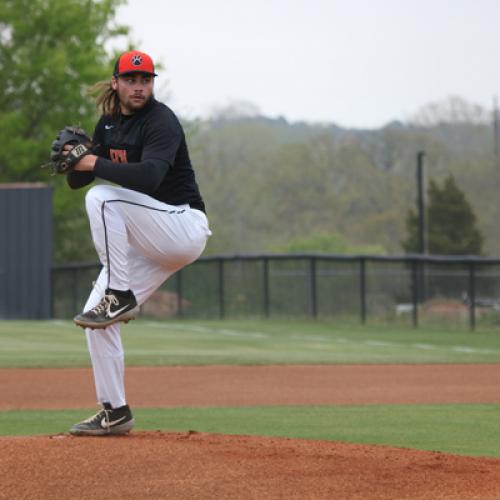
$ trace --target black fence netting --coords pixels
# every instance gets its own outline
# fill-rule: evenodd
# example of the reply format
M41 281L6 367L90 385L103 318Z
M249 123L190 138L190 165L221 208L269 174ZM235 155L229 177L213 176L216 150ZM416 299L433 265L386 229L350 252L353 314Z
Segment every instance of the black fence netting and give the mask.
M416 256L386 257L374 256L294 255L263 255L259 256L225 256L205 257L176 273L159 288L141 308L141 315L152 319L179 318L198 319L223 318L330 318L345 322L399 323L413 325L454 324L475 327L478 321L490 326L500 324L500 259L472 257ZM70 318L82 309L101 268L97 263L76 264L53 267L52 272L52 313L54 318Z

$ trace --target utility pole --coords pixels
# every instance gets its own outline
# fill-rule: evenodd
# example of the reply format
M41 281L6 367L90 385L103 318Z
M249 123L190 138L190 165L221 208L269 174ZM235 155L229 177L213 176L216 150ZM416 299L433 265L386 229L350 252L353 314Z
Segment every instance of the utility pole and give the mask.
M427 253L425 210L424 194L424 178L423 159L425 155L425 151L419 151L417 154L417 204L418 224L418 253L423 254Z
M424 175L423 161L425 153L424 151L417 151L417 170L416 174L417 180L417 211L418 219L417 238L418 246L417 253L424 256L427 252L426 224L425 215L425 208ZM425 276L425 262L416 262L414 278L415 296L418 304L423 303L426 295ZM418 321L417 317L418 313L418 309L414 309L414 326Z
M499 124L499 116L497 99L496 95L493 99L493 128L494 150L494 160L496 168L500 170L500 147Z

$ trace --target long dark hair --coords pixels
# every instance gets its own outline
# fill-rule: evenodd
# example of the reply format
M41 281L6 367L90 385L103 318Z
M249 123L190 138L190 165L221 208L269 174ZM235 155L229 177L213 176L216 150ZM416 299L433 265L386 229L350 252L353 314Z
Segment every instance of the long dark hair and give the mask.
M119 116L121 112L119 97L117 93L112 87L111 80L106 80L95 83L89 90L89 94L95 95L96 107L101 109L102 113L106 115L110 115L115 118Z

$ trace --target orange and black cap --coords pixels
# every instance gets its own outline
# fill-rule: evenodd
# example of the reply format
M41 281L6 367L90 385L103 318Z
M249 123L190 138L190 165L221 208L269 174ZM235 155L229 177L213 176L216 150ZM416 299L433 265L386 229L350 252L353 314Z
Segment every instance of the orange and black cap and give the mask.
M148 54L135 50L134 50L121 54L115 64L113 76L117 77L123 75L131 73L140 73L149 74L153 76L157 76L152 58Z

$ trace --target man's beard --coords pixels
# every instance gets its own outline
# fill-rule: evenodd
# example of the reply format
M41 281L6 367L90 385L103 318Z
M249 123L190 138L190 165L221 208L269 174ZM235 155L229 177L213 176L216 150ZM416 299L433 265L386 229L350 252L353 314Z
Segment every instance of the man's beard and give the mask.
M130 115L137 112L144 108L149 101L151 100L152 96L152 94L150 97L135 101L134 100L130 98L127 102L124 103L124 106Z

